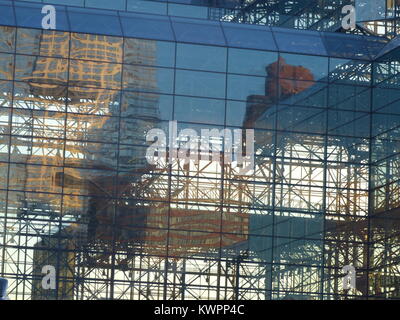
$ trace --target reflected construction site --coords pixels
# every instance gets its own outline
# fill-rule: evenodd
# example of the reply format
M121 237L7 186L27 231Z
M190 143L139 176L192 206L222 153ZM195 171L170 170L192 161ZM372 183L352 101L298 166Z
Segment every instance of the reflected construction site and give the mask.
M326 299L399 298L399 264L396 257L400 247L398 218L399 198L399 144L397 100L400 96L398 80L398 50L381 51L387 43L374 40L374 60L354 57L330 58L325 72L319 72L315 56L305 63L294 54L280 52L259 63L258 87L244 90L243 108L236 112L229 100L224 107L236 122L229 124L226 113L221 125L196 122L196 115L181 125L193 129L235 127L255 129L255 168L251 175L242 176L229 164L225 164L222 150L219 161L182 162L178 160L171 164L161 157L155 166L146 162L147 132L154 128L166 128L169 120L176 118L175 96L164 91L164 85L172 85L178 91L177 76L168 78L169 67L158 68L165 43L161 41L89 34L8 27L1 27L0 138L0 197L1 275L9 279L9 299ZM357 290L344 290L342 286L342 267L353 264L357 271ZM57 269L57 286L55 290L43 290L41 268L47 264ZM323 43L339 52L333 32ZM369 46L368 37L359 35L360 42Z

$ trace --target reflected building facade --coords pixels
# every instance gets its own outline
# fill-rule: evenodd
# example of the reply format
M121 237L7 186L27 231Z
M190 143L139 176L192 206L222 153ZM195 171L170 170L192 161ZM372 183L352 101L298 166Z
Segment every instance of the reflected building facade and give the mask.
M375 299L399 297L399 275L396 254L400 247L398 217L398 130L399 72L397 39L370 34L302 30L168 16L56 6L61 22L56 31L40 29L41 5L17 1L0 1L2 10L12 9L9 17L0 19L0 276L8 279L10 299L300 299ZM178 121L178 130L191 129L198 133L198 146L204 145L201 129L254 129L255 166L250 174L244 175L224 159L224 139L217 136L207 143L220 152L218 159L167 162L168 155L159 155L156 164L149 164L145 158L150 142L145 138L150 129L159 128L167 132L171 120ZM56 289L42 289L42 268L49 265L56 269ZM342 267L353 265L357 272L356 289L344 290ZM181 147L187 142L181 139L175 143Z

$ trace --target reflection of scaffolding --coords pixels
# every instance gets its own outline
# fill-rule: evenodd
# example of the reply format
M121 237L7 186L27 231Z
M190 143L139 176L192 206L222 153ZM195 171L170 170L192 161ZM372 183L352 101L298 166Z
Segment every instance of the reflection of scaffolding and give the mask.
M299 132L284 135L256 132L257 157L254 176L242 177L229 166L213 162L161 164L157 167L149 167L135 160L145 157L140 148L127 148L125 156L133 160L121 166L126 173L119 177L116 201L113 180L105 172L113 170L113 153L100 143L92 148L87 141L86 135L116 130L112 125L112 119L119 111L132 120L126 129L140 125L136 117L144 116L155 121L127 134L127 140L142 141L144 132L157 122L157 95L147 96L134 92L121 109L117 108L119 91L112 91L120 67L106 67L104 77L93 72L83 75L85 68L101 68L99 63L71 68L70 80L76 88L62 89L65 68L59 64L58 71L45 72L53 64L39 58L29 81L47 80L47 89L43 91L31 83L16 90L14 115L18 119L14 124L12 159L42 166L17 165L10 172L10 186L40 193L21 192L9 197L9 206L18 213L15 225L19 245L25 241L35 249L32 257L28 248L17 249L32 264L25 272L34 275L34 298L93 299L105 298L126 299L257 299L278 298L317 298L324 292L338 298L341 291L341 265L353 264L360 268L358 291L367 296L367 280L373 281L377 287L390 287L397 279L374 270L367 272L368 264L368 139L348 143L345 138L301 133L321 111L302 115L291 122L289 130L296 128ZM315 83L305 68L295 68L298 72L285 72L292 79L283 81L270 91L283 87L279 95L261 95L249 97L245 126L258 125L275 116L274 105L290 98L307 99L328 84ZM118 62L119 54L111 44L110 53L103 47L109 42L101 37L80 35L73 39L87 49L76 51L76 57ZM57 264L61 285L51 294L41 292L38 284L41 264ZM338 79L364 79L362 68L343 66L331 74ZM393 243L391 253L397 253L396 238L392 237L382 248L374 251L374 264L387 259L387 246ZM154 73L148 73L136 80L154 89ZM375 227L385 236L392 236L385 225L375 223ZM102 168L102 172L90 174L76 167ZM274 234L275 238L253 236L258 233ZM61 192L62 200L64 221L60 221L60 206ZM305 87L299 81L300 77L310 81ZM297 230L305 230L301 240L296 235ZM149 57L155 48L147 43ZM142 114L131 114L144 105ZM25 88L30 95L17 95ZM89 197L77 196L77 189ZM279 78L276 73L269 88ZM65 135L71 143L61 143ZM93 55L97 46L101 48L98 55ZM71 113L65 118L65 107ZM39 237L43 239L39 243L32 241ZM96 115L106 116L101 121Z
M248 1L244 0L224 1L206 0L201 2L209 6L209 19L244 23L286 27L300 29L307 29L323 31L339 31L344 32L341 26L341 22L344 16L341 9L346 5L355 5L355 0L267 0L258 0ZM358 22L355 30L345 31L357 34L378 34L392 37L398 34L398 21L400 13L399 0L389 0L387 4L385 17L378 21Z

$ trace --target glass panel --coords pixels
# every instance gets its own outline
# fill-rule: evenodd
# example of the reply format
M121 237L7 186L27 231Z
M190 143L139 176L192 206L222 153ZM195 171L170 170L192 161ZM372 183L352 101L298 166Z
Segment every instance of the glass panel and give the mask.
M168 13L170 16L187 17L203 19L208 19L208 9L207 7L203 7L190 5L191 6L171 3L169 3L168 6Z
M370 60L370 54L367 48L366 42L364 37L360 36L347 34L329 33L322 33L327 52L330 56L342 58L357 59L363 59Z
M165 68L145 67L133 65L124 65L124 81L123 85L124 89L136 91L154 92L165 93L172 93L173 89L174 70Z
M313 80L318 81L323 80L327 81L328 71L328 58L295 54L280 54L280 65L279 63L280 75L279 73L280 78L303 80Z
M15 47L15 38L16 28L12 27L1 26L0 29L0 51L3 52L8 52L12 53L14 51Z
M95 87L101 88L120 89L121 87L121 65L117 64L105 63L89 61L71 60L70 65L69 84L78 86Z
M65 121L66 113L48 111L36 110L18 109L14 109L12 121L13 125L12 130L12 134L21 136L42 137L60 139L64 138Z
M326 110L320 109L300 107L288 106L279 106L277 129L284 130L293 131L297 131L316 133L323 134L326 130Z
M127 9L128 11L141 12L145 13L146 12L154 14L167 14L167 3L158 2L145 0L127 0Z
M371 103L370 99L371 97L371 90L364 87L336 84L329 84L329 108L352 110L353 111L363 111L368 112L370 111Z
M45 15L41 13L43 6L42 4L38 4L28 3L15 3L16 20L19 27L30 27L42 29L42 20ZM55 6L56 12L56 30L69 30L69 26L68 21L65 10L65 7L61 6Z
M226 72L226 48L208 46L198 45L182 44L178 44L177 49L177 68L194 69L208 71Z
M14 63L13 59L13 55L11 54L0 53L0 79L8 80L12 80L13 76L13 67Z
M219 45L224 46L226 45L223 33L220 24L216 22L211 21L193 20L182 18L171 18L174 31L176 35L177 41L184 42L192 42L214 45Z
M47 83L57 85L61 85L66 84L67 80L68 60L64 59L49 58L41 57L29 56L17 55L16 59L16 63L15 78L22 81L31 81L43 83Z
M146 65L166 67L174 67L175 55L175 45L173 42L159 41L140 39L125 38L124 55L124 63L133 64Z
M165 95L149 93L135 92L124 91L122 94L122 102L121 117L134 117L146 119L163 120L172 120L173 99L173 95Z
M100 169L105 170L117 170L117 156L118 144L97 143L82 141L68 141L67 139L65 149L65 165L71 167ZM104 177L99 177L99 183L102 179L106 181L106 177L113 173L104 170ZM102 190L102 184L94 186Z
M120 98L119 91L113 90L99 89L83 87L76 87L70 86L68 89L68 96L69 100L68 105L68 112L88 114L119 116L119 100Z
M22 28L18 28L17 35L17 52L19 53L31 55L52 56L57 57L67 58L69 53L69 33L65 32L50 31L44 30L28 29Z
M74 32L82 32L98 34L105 34L110 35L121 36L122 34L121 25L118 16L116 12L110 11L90 9L83 9L68 7L68 15L71 26L70 30Z
M373 108L378 112L388 112L384 110L386 110L386 106L389 105L388 107L390 111L389 113L396 113L396 114L400 113L400 109L395 107L398 103L400 100L400 90L396 90L384 88L380 88L378 87L373 89Z
M283 51L295 53L313 54L320 55L327 55L325 48L320 35L318 32L305 30L298 30L292 31L288 29L274 27L272 29L274 33L277 44L280 51Z
M102 8L106 9L119 10L125 10L126 6L126 0L111 0L113 1L107 0L86 0L85 5L88 7Z
M72 114L68 114L66 124L66 139L72 140L89 141L102 141L112 143L118 143L119 119L116 117L111 117L94 115Z
M11 161L16 162L21 162L41 164L46 165L50 164L62 166L63 162L64 146L64 141L50 137L44 137L40 138L29 136L13 136L11 142L13 151L11 155Z
M16 22L14 14L14 10L12 6L12 4L9 0L9 4L8 2L7 5L0 4L0 12L2 12L2 14L0 16L0 23L1 25L16 26Z
M215 98L225 98L225 75L216 73L195 71L177 70L176 73L176 86L175 90L177 94L186 95L202 96L206 97Z
M111 62L122 62L122 52L123 42L122 38L99 35L82 34L72 33L71 36L71 50L70 59L76 59L89 60Z
M136 148L136 146L146 146L150 144L146 140L146 136L148 131L154 128L159 128L165 131L163 132L168 132L168 123L157 120L151 119L140 119L128 113L125 113L123 118L121 118L120 127L120 144L137 145L133 148L125 148L124 157L126 157L134 155L136 159L136 164L144 165L148 165L146 158L146 148Z
M174 120L175 119L179 121L196 122L202 123L222 125L224 124L225 108L225 100L216 100L200 98L185 97L175 96Z
M256 50L250 50L229 48L229 59L228 72L233 73L238 73L242 74L253 75L266 76L268 66L275 62L277 62L278 58L278 53L260 51Z
M270 129L274 128L275 120L275 115L270 109L271 105L264 103L256 104L256 108L250 103L239 101L227 101L226 124L228 125L237 126L249 128L257 128Z
M121 22L125 38L126 37L133 37L153 39L175 41L171 25L168 17L164 16L148 15L144 14L124 13L120 13Z
M3 108L7 107L11 107L12 103L12 84L14 84L10 81L0 81L0 107Z
M329 134L351 136L366 137L369 135L370 121L370 116L364 113L343 111L329 110L328 117L328 124Z
M228 99L242 100L247 101L251 96L258 95L265 95L265 87L266 81L264 77L257 77L234 75L228 75Z
M44 84L34 83L30 82L26 83L20 82L14 82L14 108L19 108L24 109L35 110L56 111L65 112L66 102L66 97L67 91L66 87L62 86L55 86Z
M328 89L329 85L325 83L316 83L307 81L289 80L279 80L280 84L278 89L282 95L280 98L280 103L284 104L297 105L317 107L326 107L327 103L328 95ZM298 90L293 92L288 88L294 88L295 88L291 90Z
M371 63L363 62L365 61L340 59L330 58L330 67L329 80L330 82L351 84L354 85L370 85L371 81L371 76L372 68Z
M232 47L237 47L253 49L260 49L265 50L278 51L270 28L264 26L248 25L243 24L236 26L230 23L222 23L222 27L227 40L228 45Z

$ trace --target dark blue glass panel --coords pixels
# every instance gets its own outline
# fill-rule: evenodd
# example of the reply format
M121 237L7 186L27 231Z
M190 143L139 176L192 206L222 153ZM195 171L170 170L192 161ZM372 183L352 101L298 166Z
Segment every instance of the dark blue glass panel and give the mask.
M327 55L327 53L324 44L320 35L318 32L305 30L292 30L281 28L274 27L272 29L274 33L277 44L280 51L284 51L288 52L321 55Z
M175 34L178 41L183 42L200 43L214 45L219 45L224 46L226 45L224 36L220 25L218 22L188 19L184 18L171 18L172 23Z
M270 29L263 26L247 25L243 24L239 26L234 24L228 23L221 23L229 46L234 47L246 48L268 50L276 51L277 47L274 40L273 35Z
M195 45L187 44L178 44L177 49L177 60L176 65L178 68L193 69L208 71L226 72L226 48L223 48L215 46Z
M278 54L275 52L269 52L257 50L250 50L230 48L229 50L228 69L228 73L235 73L251 75L267 76L267 67L272 64L278 62ZM247 63L242 63L245 61Z
M399 47L400 45L400 36L398 36L392 40L384 46L376 57L377 60L380 61L380 57L381 58L394 49Z
M174 67L175 61L175 44L172 42L151 40L143 39L125 38L124 55L124 63L131 64L149 65L167 67ZM142 54L138 54L139 51Z
M129 37L145 38L149 39L166 40L175 41L171 25L169 19L165 16L149 15L145 14L125 13L120 13L121 20L124 36Z
M44 5L40 4L36 4L24 3L23 5L15 4L16 19L18 27L25 27L42 28L42 20L45 15L46 14L42 14L42 9ZM67 19L65 9L63 6L54 6L56 10L56 30L69 30L68 20Z
M340 135L351 136L366 137L369 135L370 125L370 117L368 114L359 112L351 112L340 110L329 110L328 117L328 134Z
M71 25L71 31L80 32L121 36L122 32L119 19L117 13L112 11L98 10L94 9L90 9L68 8L68 12L69 18Z
M280 105L278 109L278 114L277 129L281 130L296 131L316 133L323 134L326 129L325 125L326 119L326 110L322 109L288 106L284 106Z
M366 36L364 36L364 39L366 43L368 51L370 55L371 59L373 59L381 52L383 48L385 48L388 43L388 40L380 37Z
M225 98L225 75L221 73L217 73L196 71L176 70L176 86L175 91L177 94L186 95L215 98Z
M190 17L194 18L207 19L208 17L208 9L207 7L203 7L190 5L186 5L170 3L168 5L168 14L172 16L185 17Z
M102 8L106 9L119 10L125 10L126 6L126 1L124 0L86 0L85 4L86 4L87 7Z
M225 100L216 100L212 99L200 98L186 97L176 96L175 98L174 119L180 121L202 123L209 124L224 125L225 107Z
M124 78L123 86L128 90L147 92L166 93L172 93L173 91L174 70L167 68L162 68L148 67L132 65L125 65L123 74Z
M3 0L0 5L0 13L1 11L0 20L0 24L3 25L15 26L16 24L13 7L12 8L11 2L7 3L4 3L4 6L3 4Z
M260 95L266 95L266 89L265 85L266 81L264 77L257 77L237 75L228 75L228 99L241 100L245 101L251 97L249 96Z
M371 82L371 63L365 61L330 58L330 67L329 80L330 82L341 83L356 85L369 85Z
M301 80L306 80L327 81L328 71L328 57L318 57L305 55L293 54L281 54L280 57L281 58L280 63L280 77ZM295 72L287 73L283 70L285 65L294 66L298 67L299 72ZM302 78L303 72L312 75L313 79L306 79Z
M323 33L323 37L327 52L328 52L329 56L336 57L354 59L364 59L369 60L371 57L368 48L368 44L364 37L362 36L346 34L330 33Z
M144 0L128 0L127 5L127 10L129 11L140 12L156 14L167 14L167 4L165 3L152 1Z

